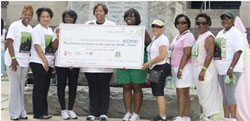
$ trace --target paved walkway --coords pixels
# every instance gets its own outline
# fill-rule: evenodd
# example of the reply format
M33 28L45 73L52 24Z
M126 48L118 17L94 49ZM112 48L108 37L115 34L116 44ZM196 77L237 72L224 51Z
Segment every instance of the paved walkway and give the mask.
M9 81L4 80L6 81L1 81L1 121L12 121L9 118L8 107L9 99L8 101L9 85ZM49 120L45 120L48 121L65 121L61 119L61 116L52 116L54 117ZM41 121L43 120L33 119L32 116L34 115L28 115L29 120L22 120L25 121ZM86 117L82 116L80 116L78 120L67 120L70 121L85 121ZM123 121L120 119L110 118L109 121ZM140 120L143 121L150 121L148 120Z

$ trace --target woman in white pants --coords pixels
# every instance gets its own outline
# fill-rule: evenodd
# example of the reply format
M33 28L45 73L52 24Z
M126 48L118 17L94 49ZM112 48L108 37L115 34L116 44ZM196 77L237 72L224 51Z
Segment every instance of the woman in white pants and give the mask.
M24 107L24 91L25 83L29 65L30 52L31 46L31 34L32 28L29 24L33 16L33 10L32 6L28 5L25 5L22 11L22 16L20 20L14 22L10 25L8 33L6 39L7 37L7 49L5 53L5 63L9 80L10 81L9 110L10 119L12 120L27 119L27 115L25 110Z
M199 35L197 40L193 46L192 49L192 61L194 78L196 86L198 98L200 103L202 107L203 112L206 116L201 120L205 121L209 121L212 120L213 116L215 116L220 113L220 103L213 103L216 102L220 102L219 87L217 72L213 59L215 44L215 37L209 30L209 26L211 26L211 18L206 14L202 13L198 15L197 15L195 19L199 32Z

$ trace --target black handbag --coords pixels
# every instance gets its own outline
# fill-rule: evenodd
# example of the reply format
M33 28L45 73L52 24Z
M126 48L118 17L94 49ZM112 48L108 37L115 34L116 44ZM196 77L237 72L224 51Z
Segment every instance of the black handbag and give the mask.
M149 80L148 78L149 82L150 82L158 84L160 83L161 76L163 72L163 70L158 70L152 69L151 71L150 69Z

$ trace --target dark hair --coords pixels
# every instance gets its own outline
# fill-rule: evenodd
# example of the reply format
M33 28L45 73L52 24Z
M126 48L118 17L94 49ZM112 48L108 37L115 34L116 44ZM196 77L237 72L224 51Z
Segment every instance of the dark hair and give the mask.
M130 8L132 9L127 10L124 15L124 21L126 21L126 18L129 16L134 16L136 20L136 23L134 24L139 25L141 22L141 20L139 12L135 9L134 8Z
M179 18L184 17L186 22L187 22L188 26L189 29L191 25L190 19L188 18L189 17L183 14L180 14L176 16L178 17L175 18L175 22L174 23L175 27L177 27L177 23Z
M62 17L62 21L65 23L64 19L67 13L72 19L73 17L73 23L75 23L77 19L78 16L76 12L72 10L67 10L63 12Z
M51 18L53 17L53 13L51 9L49 8L41 7L43 8L38 8L36 12L38 19L39 23L40 21L39 17L40 17L43 11L44 11L48 12Z
M197 15L195 19L196 22L200 16L201 17L202 17L206 19L208 25L211 26L212 24L212 22L210 16L209 16L205 13L201 13Z
M1 19L1 36L3 34L4 22L2 18Z
M106 15L107 13L108 15L108 7L107 9L106 5L99 3L100 4L96 4L93 9L93 13L94 15L96 10L100 5L102 7Z

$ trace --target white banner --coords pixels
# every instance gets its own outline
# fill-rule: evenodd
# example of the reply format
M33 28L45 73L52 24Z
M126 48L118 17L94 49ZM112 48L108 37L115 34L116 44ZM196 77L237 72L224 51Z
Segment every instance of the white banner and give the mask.
M58 53L59 64L62 66L71 67L69 66L76 67L88 67L111 68L118 68L137 69L141 69L143 64L144 52L144 45L145 27L141 26L97 26L93 25L71 24L60 24L60 33Z

